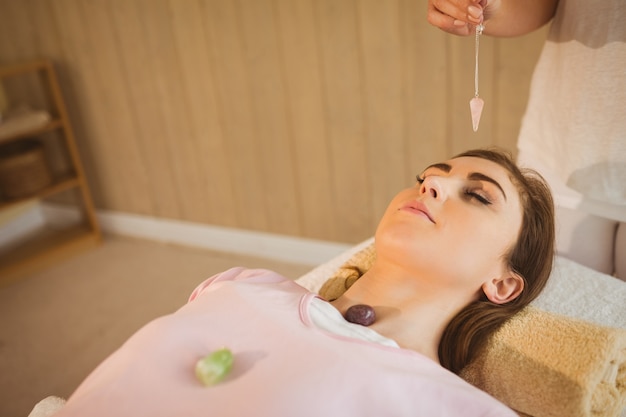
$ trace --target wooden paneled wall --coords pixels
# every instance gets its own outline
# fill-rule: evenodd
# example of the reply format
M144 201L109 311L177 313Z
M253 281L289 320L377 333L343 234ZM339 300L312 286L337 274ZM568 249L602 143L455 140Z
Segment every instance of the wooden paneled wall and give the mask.
M473 94L474 38L456 38L426 24L426 0L0 0L0 65L46 56L56 63L97 208L217 225L344 242L356 242L371 235L388 201L399 189L413 184L415 176L425 165L472 147L498 145L513 151L526 101L531 72L545 37L545 30L517 39L481 39L480 88L486 104L479 132L472 133L468 103Z

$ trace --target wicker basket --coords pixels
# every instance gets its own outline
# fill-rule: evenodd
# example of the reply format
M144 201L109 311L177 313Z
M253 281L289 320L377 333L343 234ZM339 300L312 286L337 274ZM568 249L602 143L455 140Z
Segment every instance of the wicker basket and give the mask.
M10 199L31 196L52 183L52 177L46 161L42 144L36 140L29 139L15 142L0 146L0 189L3 198Z

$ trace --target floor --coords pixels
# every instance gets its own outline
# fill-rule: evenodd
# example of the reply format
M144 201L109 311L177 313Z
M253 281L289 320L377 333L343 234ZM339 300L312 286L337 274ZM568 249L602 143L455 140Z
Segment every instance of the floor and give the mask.
M156 317L173 311L186 302L188 296L196 285L213 274L238 265L271 269L295 279L312 268L307 265L289 264L276 261L208 251L119 237L107 236L101 246L58 263L48 269L28 276L0 290L0 417L26 417L38 401L52 394L66 399L92 369L142 325Z

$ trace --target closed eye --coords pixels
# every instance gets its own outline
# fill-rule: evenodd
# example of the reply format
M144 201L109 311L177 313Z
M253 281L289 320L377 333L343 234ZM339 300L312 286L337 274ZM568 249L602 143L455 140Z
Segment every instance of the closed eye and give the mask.
M488 197L488 196L484 195L480 192L478 192L474 189L466 189L463 194L471 199L474 199L484 205L491 205L492 203Z

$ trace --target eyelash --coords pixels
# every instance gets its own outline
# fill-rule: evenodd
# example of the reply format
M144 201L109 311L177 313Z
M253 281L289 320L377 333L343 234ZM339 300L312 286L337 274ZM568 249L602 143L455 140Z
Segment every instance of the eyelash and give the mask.
M463 192L464 195L475 199L480 203L484 205L491 205L492 203L488 198L476 192L469 188L466 188ZM422 184L425 180L426 177L420 177L418 174L416 177L417 183Z
M482 204L485 205L492 205L491 201L482 195L473 191L470 189L466 189L463 193L471 198L474 198Z

